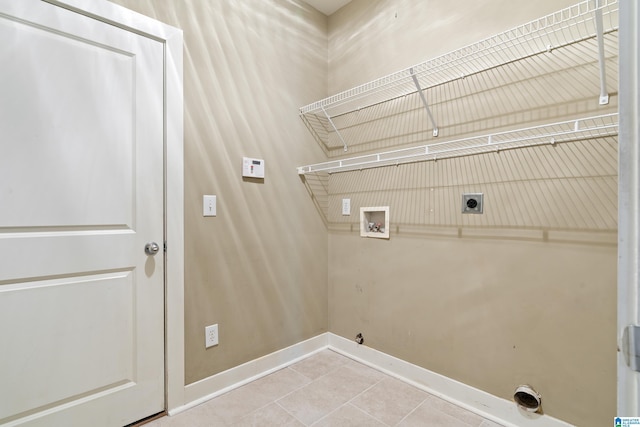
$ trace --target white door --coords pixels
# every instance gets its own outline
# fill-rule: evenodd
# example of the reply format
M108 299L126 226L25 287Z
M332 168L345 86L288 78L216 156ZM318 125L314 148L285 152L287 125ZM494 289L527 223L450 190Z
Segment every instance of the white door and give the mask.
M36 0L0 0L0 426L121 426L164 410L163 113L163 44L66 9ZM147 242L157 242L161 250L155 256L144 253Z

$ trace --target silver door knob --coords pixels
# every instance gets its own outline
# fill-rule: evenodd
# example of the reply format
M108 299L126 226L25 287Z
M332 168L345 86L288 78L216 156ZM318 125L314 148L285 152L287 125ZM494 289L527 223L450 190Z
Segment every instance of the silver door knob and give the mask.
M154 242L150 242L145 245L145 252L148 256L149 255L153 256L157 254L160 248L158 244Z

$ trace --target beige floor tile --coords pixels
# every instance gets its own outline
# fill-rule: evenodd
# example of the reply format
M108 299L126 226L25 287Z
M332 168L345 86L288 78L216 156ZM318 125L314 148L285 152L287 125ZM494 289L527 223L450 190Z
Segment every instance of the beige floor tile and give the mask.
M351 404L389 425L394 426L414 410L430 396L428 394L410 385L390 377L380 382L354 399Z
M259 387L256 387L255 383L251 383L216 398L202 405L208 412L210 416L221 420L229 424L233 424L250 413L272 402L273 398L264 393L259 393Z
M397 425L399 427L420 427L431 426L464 427L469 427L469 424L452 416L428 406L429 405L422 404Z
M276 372L175 416L162 418L149 423L144 427L251 427L299 427L308 426L321 427L362 426L371 427L392 426L409 427L414 426L497 427L501 426L362 364L329 350L325 350L291 366Z
M294 371L287 369L283 369L271 374L218 397L202 405L206 408L210 415L227 423L233 424L250 413L271 403L275 400L292 392L299 389L310 382L308 378Z
M344 399L332 394L325 388L314 383L279 400L277 403L307 426L323 417L345 403Z
M234 426L239 427L304 427L304 425L297 420L276 403L272 403L255 411L238 421Z
M331 373L321 377L304 387L278 400L279 404L304 424L309 425L325 416L367 389L382 379L383 375L373 370L363 370L361 365L359 367L344 365Z
M349 404L342 406L313 425L313 427L386 427L386 424L383 423L357 408Z
M246 387L250 386L251 390L262 395L268 396L272 400L276 400L296 390L301 388L311 382L311 381L308 377L288 368L284 368L249 384Z
M447 414L466 423L467 424L476 427L480 425L485 419L476 414L462 408L444 400L434 396L430 396L424 404L426 406Z
M352 360L348 358L330 350L324 350L290 366L291 369L313 380L314 380L337 369Z
M359 375L372 381L377 382L381 381L387 378L391 378L390 376L368 366L353 360L349 359L347 363L344 366L349 368L354 371Z

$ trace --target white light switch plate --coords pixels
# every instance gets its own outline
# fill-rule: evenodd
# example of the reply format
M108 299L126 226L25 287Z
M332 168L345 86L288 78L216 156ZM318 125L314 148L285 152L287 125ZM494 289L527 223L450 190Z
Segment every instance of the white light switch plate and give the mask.
M217 216L216 197L215 195L204 195L203 198L203 216L207 217L208 216Z

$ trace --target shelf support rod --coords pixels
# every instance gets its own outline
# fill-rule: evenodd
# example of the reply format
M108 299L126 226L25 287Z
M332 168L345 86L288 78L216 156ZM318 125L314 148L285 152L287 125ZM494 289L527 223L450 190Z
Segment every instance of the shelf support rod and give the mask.
M413 68L410 68L410 74L426 110L433 127L433 136L436 137L438 136L438 128L436 124L428 104L421 87L416 75L414 72Z
M599 105L607 105L609 102L609 95L607 91L605 61L605 53L603 33L603 18L601 6L601 0L596 0L595 20L599 57L600 85L601 86L600 90Z
M344 148L344 152L347 152L348 150L347 144L345 142L342 136L333 122L331 118L325 109L322 105L321 108L331 126L336 133L338 137L342 143Z

